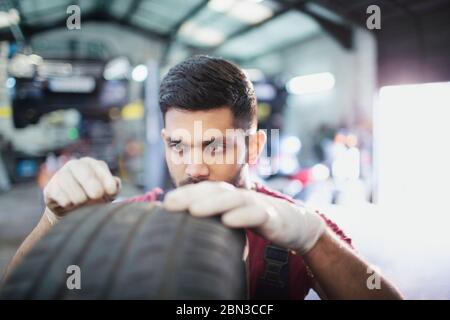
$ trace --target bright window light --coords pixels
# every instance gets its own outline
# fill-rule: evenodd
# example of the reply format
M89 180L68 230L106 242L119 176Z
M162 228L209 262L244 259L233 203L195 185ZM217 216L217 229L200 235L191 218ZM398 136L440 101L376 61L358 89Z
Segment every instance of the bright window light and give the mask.
M286 86L289 93L299 95L327 91L333 88L335 84L335 80L334 75L328 72L323 72L325 73L320 73L295 77L289 80Z
M448 200L450 194L448 186L450 179L450 151L449 146L450 128L449 124L450 114L449 102L450 98L450 82L445 83L437 83L383 87L380 91L379 100L375 115L375 152L378 178L377 199L380 204L396 205L403 206L408 203L417 203L439 205L440 211L447 214L447 222L450 222L448 215L450 208Z
M137 65L132 71L132 79L135 81L140 82L144 81L147 77L148 75L148 71L146 66L142 64L141 65Z
M450 268L450 257L448 253L450 246L450 201L449 183L450 179L450 127L449 123L450 115L450 82L382 87L374 112L374 152L377 178L376 183L376 214L379 218L368 219L364 216L362 225L368 223L367 233L373 232L373 236L370 240L377 255L383 255L382 261L389 262L389 267L383 269L392 271L392 278L397 285L404 288L404 294L410 299L450 299L450 281L447 273ZM378 224L371 222L378 220Z

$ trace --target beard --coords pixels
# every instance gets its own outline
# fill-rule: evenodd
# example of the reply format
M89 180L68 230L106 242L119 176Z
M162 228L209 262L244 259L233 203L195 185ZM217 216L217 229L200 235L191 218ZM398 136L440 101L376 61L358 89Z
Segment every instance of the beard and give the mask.
M198 183L203 181L207 181L211 180L207 178L197 178L189 177L181 181L177 185L175 181L176 181L172 175L171 176L170 174L172 183L175 188L190 184ZM223 181L229 183L236 187L241 187L243 183L243 170L245 166L244 164L239 167L239 168L236 174L228 181Z

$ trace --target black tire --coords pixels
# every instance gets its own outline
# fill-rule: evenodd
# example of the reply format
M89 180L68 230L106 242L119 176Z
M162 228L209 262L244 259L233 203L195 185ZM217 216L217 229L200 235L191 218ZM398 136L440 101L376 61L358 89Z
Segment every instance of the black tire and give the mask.
M221 224L218 218L195 218L185 213L168 213L158 205L145 203L99 205L78 209L56 225L52 231L40 241L11 275L2 288L0 296L3 299L247 299L247 289L245 265L242 259L245 242L245 231L230 229ZM81 289L68 289L66 281L71 274L66 273L69 265L78 265L81 271Z

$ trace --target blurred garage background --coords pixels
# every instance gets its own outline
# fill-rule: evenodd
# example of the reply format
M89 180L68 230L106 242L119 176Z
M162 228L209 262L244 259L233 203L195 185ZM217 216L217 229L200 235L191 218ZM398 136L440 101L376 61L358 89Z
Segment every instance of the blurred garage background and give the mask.
M398 285L408 299L450 299L450 247L448 189L450 178L450 58L450 0L318 0L314 1L272 0L0 0L0 269L1 273L21 242L37 222L43 210L42 189L55 171L72 157L91 156L103 160L124 180L123 198L141 193L156 186L170 187L166 172L159 133L161 126L157 97L159 81L171 66L194 54L205 54L227 58L241 65L254 84L259 101L258 116L261 128L280 130L279 139L270 140L268 157L263 157L252 170L255 177L271 187L318 207L339 224L353 239L354 246ZM379 9L381 28L371 30L368 20Z

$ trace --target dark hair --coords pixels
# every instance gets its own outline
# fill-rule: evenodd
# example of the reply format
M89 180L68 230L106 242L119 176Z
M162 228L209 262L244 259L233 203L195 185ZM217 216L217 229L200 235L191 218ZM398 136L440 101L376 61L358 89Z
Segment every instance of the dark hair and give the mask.
M234 117L234 127L248 129L255 122L256 114L256 98L253 86L241 69L234 64L224 59L199 55L191 57L171 68L168 73L163 79L160 86L159 100L160 108L164 118L169 108L175 108L194 111L201 110L209 110L225 106L230 107Z

